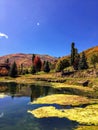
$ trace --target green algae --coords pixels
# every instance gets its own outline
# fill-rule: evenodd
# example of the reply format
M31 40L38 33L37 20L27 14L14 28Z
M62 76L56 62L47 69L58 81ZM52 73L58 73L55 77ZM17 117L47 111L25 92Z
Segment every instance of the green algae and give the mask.
M49 95L44 97L38 98L34 101L30 103L33 104L53 104L66 105L77 106L85 104L89 104L92 102L86 97L85 97L74 95L60 94L52 94L54 95Z
M76 108L78 107L71 109L61 109L59 110L52 106L44 107L39 108L32 111L27 111L32 114L36 117L39 118L43 118L54 117L65 118L63 117L70 119L70 120L78 122L79 124L92 125L98 125L98 104L94 105L90 105L84 108Z

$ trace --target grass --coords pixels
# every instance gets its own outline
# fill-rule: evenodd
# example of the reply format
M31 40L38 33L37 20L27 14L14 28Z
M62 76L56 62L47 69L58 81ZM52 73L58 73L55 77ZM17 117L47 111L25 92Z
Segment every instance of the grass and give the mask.
M88 78L84 77L86 78L81 77L80 78L78 74L78 77L74 78L76 77L66 77L68 76L63 77L57 76L58 74L54 72L48 73L40 72L34 75L29 74L23 75L18 76L20 77L13 78L6 76L8 77L0 77L0 83L1 81L5 82L14 81L15 82L22 83L26 82L24 83L31 83L38 80L39 78L40 81L44 79L45 79L47 82L49 78L51 81L55 81L56 83L57 79L59 82L60 80L64 81L65 84L74 85L79 85L80 86L78 83L78 81L89 80L91 84L88 84L92 86L91 87L95 85L98 86L98 78L96 77L97 78L93 77L86 77ZM80 72L82 73L86 73L85 70L84 72Z
M74 95L59 94L52 94L54 95L49 95L44 97L38 98L36 98L38 99L30 103L33 104L56 104L63 105L66 106L64 105L68 106L66 105L76 106L80 106L81 105L94 103L94 101L92 101L85 97Z
M36 84L41 85L45 84L46 86L50 86L58 89L62 89L66 92L70 94L71 93L77 95L82 95L84 96L97 98L98 96L98 78L84 78L86 79L84 80L89 80L90 81L90 85L92 86L83 87L82 85L78 85L77 82L79 81L83 81L84 79L83 78L79 78L63 77L65 78L60 77L56 77L56 74L52 72L50 73L41 73L33 75L29 74L23 75L15 78L7 77L0 77L0 81L1 83L4 82L4 83L15 82L21 84ZM58 82L62 81L65 83L60 83Z
M39 108L32 111L28 111L30 110L27 111L35 116L35 117L40 118L54 117L65 118L63 117L70 119L70 120L78 122L79 124L88 125L98 125L98 104L96 105L90 105L84 108L80 108L68 109L62 109L64 110L60 109L60 110L55 108L55 107L52 106L44 107Z
M79 126L79 127L74 130L98 130L98 126Z

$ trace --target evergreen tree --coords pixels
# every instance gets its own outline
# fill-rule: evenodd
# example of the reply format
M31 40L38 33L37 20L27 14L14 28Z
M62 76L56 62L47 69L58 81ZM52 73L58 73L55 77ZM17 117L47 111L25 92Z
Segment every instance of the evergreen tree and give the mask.
M9 76L14 77L16 77L18 73L16 62L14 62L11 66L9 73Z
M96 65L98 62L98 54L93 54L90 59L90 61L94 68L96 69Z
M48 72L46 73L50 72L49 62L47 62L49 61L45 62L44 68L44 72Z
M82 52L82 55L79 62L79 67L78 65L79 70L86 69L88 68L87 59L84 52Z
M32 56L32 65L34 63L35 55L34 53Z
M80 55L78 53L75 57L75 59L73 65L74 70L78 70L79 63L80 59Z
M75 55L76 49L75 48L75 44L76 43L72 42L71 47L71 65L73 65L75 59Z
M80 57L79 53L78 55L78 50L79 49L75 48L75 56L73 66L74 70L78 70L79 63Z
M32 64L30 72L31 74L35 74L36 72L35 66L33 65Z

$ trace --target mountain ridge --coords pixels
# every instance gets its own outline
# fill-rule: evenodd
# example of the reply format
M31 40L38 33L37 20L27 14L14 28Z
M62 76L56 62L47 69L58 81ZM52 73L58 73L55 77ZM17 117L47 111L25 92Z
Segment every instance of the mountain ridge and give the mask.
M4 63L6 60L7 59L9 58L10 62L11 63L15 61L17 64L18 65L24 64L25 67L28 67L32 65L32 54L28 53L30 54L22 53L17 53L13 54L10 54L2 56L0 56L0 63ZM40 57L43 63L44 59L46 61L52 62L55 62L58 58L45 54L35 54L35 55ZM98 54L98 46L94 46L94 47L89 48L86 50L84 50L85 53L87 58L89 59L90 58L92 54ZM69 56L65 56L61 57L62 58L60 59L65 58L69 59L70 55ZM80 54L82 53L81 51Z
M3 63L7 60L5 59L9 59L10 63L13 63L15 61L16 62L18 66L22 64L26 67L28 67L32 65L32 54L18 53L14 53L16 54L11 54L5 55L0 57L0 63ZM40 54L36 54L34 55L39 56L43 63L44 59L45 61L54 62L57 58L51 56L46 54L44 55Z

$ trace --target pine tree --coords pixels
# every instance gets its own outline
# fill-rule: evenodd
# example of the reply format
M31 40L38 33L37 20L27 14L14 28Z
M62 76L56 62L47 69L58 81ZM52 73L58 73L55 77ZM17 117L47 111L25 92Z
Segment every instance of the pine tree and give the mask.
M44 68L44 72L48 72L46 73L50 72L49 62L47 62L49 61L45 62Z
M74 70L78 70L79 63L80 57L79 53L78 55L78 50L79 49L75 48L75 53L73 66Z
M16 62L14 62L11 66L9 73L9 76L14 77L16 77L18 73Z
M82 52L82 55L79 62L79 67L78 65L79 70L86 69L88 68L87 59L84 52Z
M35 74L36 72L35 66L33 65L32 64L30 72L31 74Z
M72 41L71 48L71 65L73 65L75 58L75 51L76 51L75 47L75 43L73 42Z
M35 55L34 53L32 56L32 65L34 63Z
M75 59L73 65L74 70L78 70L79 63L80 59L80 55L78 53L75 57Z

